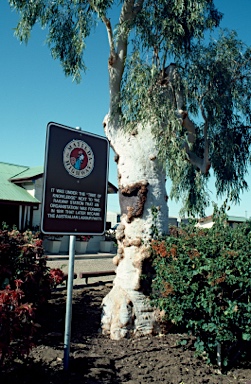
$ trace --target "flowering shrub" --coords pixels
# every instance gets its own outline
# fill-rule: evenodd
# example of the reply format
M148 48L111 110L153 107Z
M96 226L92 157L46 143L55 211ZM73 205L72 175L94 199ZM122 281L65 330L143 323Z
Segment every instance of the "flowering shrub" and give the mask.
M105 241L112 241L116 247L117 244L116 231L117 230L109 229L111 230L106 230L104 236L105 234Z
M77 240L85 242L87 242L94 236L86 235L78 235L76 238Z
M154 261L155 275L152 286L152 305L166 312L165 318L178 326L185 328L196 337L195 347L198 353L206 353L208 360L215 361L217 347L221 346L223 362L226 366L236 353L241 355L244 350L245 345L251 341L251 281L250 277L251 269L251 226L250 222L238 226L234 229L226 225L226 218L224 214L216 210L214 214L215 225L209 229L196 228L193 224L182 229L176 228L170 236L152 242L152 248Z
M0 367L6 357L12 357L10 358L21 357L27 355L34 344L32 339L36 326L34 322L34 308L32 304L24 303L22 301L24 294L20 287L22 283L21 280L15 280L16 288L12 289L8 285L4 290L0 291Z
M43 244L38 234L34 234L30 231L26 231L21 233L15 229L11 230L5 229L0 231L0 363L2 363L6 357L11 358L18 356L27 355L30 349L33 345L33 338L35 327L34 318L42 304L47 302L50 296L51 288L62 281L63 272L59 270L51 270L46 265L46 256L43 255Z
M56 269L50 269L50 274L51 286L54 287L55 287L63 282L64 278L64 274L62 270L58 268L54 268Z
M21 233L15 229L10 231L6 230L0 231L0 263L1 267L0 272L0 289L8 285L12 288L14 288L14 281L18 279L23 281L22 289L24 292L26 300L36 305L46 301L50 296L50 278L49 269L46 265L46 258L43 254L42 240L35 234L28 230L23 233Z
M47 239L53 241L61 241L61 240L63 236L61 235L49 235L45 237Z

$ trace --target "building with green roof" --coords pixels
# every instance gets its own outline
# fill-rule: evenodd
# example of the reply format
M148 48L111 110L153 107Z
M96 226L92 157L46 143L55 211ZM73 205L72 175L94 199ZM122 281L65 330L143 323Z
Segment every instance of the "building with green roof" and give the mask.
M41 202L42 181L43 175L43 167L39 167L31 168L27 166L22 166L0 162L0 223L5 222L9 225L16 225L17 228L21 230L28 227L39 226L40 220L40 215L38 213Z
M235 216L227 215L226 224L233 228L234 228L239 224L246 222L248 219L244 217L240 216ZM211 216L208 216L199 220L197 226L199 227L206 228L210 228L214 225L213 216L214 215L209 215Z
M43 184L43 175L44 171L43 166L31 167L0 162L0 227L3 222L11 226L15 225L19 230L23 230L27 228L40 228L41 214L41 208ZM117 193L117 188L108 181L108 193Z

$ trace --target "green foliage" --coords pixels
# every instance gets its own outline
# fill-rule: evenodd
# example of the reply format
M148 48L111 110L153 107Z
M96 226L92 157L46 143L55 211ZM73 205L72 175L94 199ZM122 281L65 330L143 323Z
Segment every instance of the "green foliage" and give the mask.
M175 154L172 150L172 159L170 156L171 161L167 165L168 170L168 174L172 181L172 187L170 193L170 198L183 203L180 213L181 216L193 216L198 215L202 217L205 215L205 208L209 205L210 201L210 196L207 187L207 182L209 178L209 175L205 175L197 171L192 165L187 163L185 160L178 162L176 169L174 166Z
M142 46L149 48L155 48L160 56L166 51L174 56L186 53L191 50L191 45L194 38L203 38L205 30L217 27L222 17L221 13L217 11L212 1L202 0L195 2L188 0L164 0L156 2L149 0L144 3L143 11L138 16L136 23L137 36Z
M195 117L203 113L206 120L198 127L197 138L198 151L202 152L203 141L200 139L206 122L208 127L208 139L210 143L209 152L210 161L216 178L216 189L219 196L226 194L231 197L234 202L238 201L239 192L246 189L245 175L250 161L250 147L251 139L250 132L251 110L250 102L251 96L249 89L251 89L251 49L245 46L237 37L235 32L224 31L220 33L218 39L213 39L208 46L198 44L193 50L191 59L187 61L186 68L181 69L181 76L184 81L184 86L187 90L188 109Z
M20 12L20 20L15 31L15 35L23 42L27 43L30 37L31 31L35 24L40 23L41 27L47 31L47 42L51 50L52 58L60 60L64 71L67 76L72 76L74 80L80 81L81 77L81 71L85 69L83 58L83 52L85 48L85 40L90 34L90 32L96 23L96 14L91 7L88 1L68 1L64 0L56 1L35 1L9 0L10 6Z
M183 145L187 141L186 132L180 123L180 118L177 113L177 97L174 92L182 94L190 119L194 122L196 134L196 140L191 147L193 152L200 158L204 157L205 139L205 129L209 147L209 156L212 171L216 178L216 192L219 197L227 196L233 203L239 202L239 194L247 189L246 176L248 167L250 163L250 152L251 136L250 132L251 110L250 102L251 98L251 50L244 45L237 37L235 32L223 31L206 46L199 42L192 49L188 57L181 56L176 58L176 67L177 75L172 85L167 76L162 75L157 66L145 61L139 53L135 53L128 59L125 73L126 77L122 87L123 111L126 125L130 127L135 125L139 119L143 125L151 124L153 133L156 137L159 150L158 160L166 167L168 176L172 181L172 188L170 197L183 202L183 213L203 215L205 208L210 202L207 186L210 174L203 174L187 161L187 155Z
M173 228L170 235L164 239L153 241L152 246L154 257L154 266L156 275L153 282L152 304L165 311L167 320L171 320L174 324L184 327L197 338L195 346L198 353L206 352L209 360L216 361L216 346L221 343L224 363L226 366L234 351L251 339L251 307L250 303L251 295L251 283L250 279L251 265L250 257L251 227L250 221L233 228L226 225L226 215L219 210L215 210L213 219L215 223L211 229L202 229L191 225L181 228Z
M211 168L216 178L216 191L219 196L225 195L234 202L238 201L240 192L248 188L245 178L250 161L251 79L251 51L237 37L235 32L216 32L223 15L215 7L213 0L163 0L159 1L145 0L141 9L139 1L101 0L57 0L53 1L37 0L31 1L9 0L10 6L19 12L20 18L15 34L22 41L27 42L34 24L38 23L46 30L47 39L53 58L60 60L66 75L72 75L78 82L85 67L83 56L87 40L98 21L102 21L107 29L110 48L109 72L110 78L111 111L120 116L116 121L129 131L139 123L143 126L150 124L159 151L158 160L167 170L167 174L172 182L171 197L183 202L183 212L203 215L205 208L209 203L207 184L210 175L203 175L199 169L191 165L187 150L187 146L197 159L203 159L207 142ZM195 122L196 139L194 143L189 142L187 132L182 123L180 109L188 111L190 120ZM175 62L176 74L171 80L168 72ZM116 14L121 10L120 18L113 20Z

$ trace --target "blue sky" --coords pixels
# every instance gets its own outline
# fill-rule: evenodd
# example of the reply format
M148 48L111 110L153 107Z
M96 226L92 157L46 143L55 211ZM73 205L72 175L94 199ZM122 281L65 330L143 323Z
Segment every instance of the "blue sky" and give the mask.
M59 62L52 59L49 49L45 43L45 32L38 27L34 29L28 45L21 44L13 35L18 17L9 7L7 0L0 0L0 49L1 53L0 70L0 127L1 131L0 150L0 162L32 166L42 165L44 161L44 155L46 128L47 124L52 121L72 127L80 126L84 130L104 136L102 124L103 119L108 110L108 81L107 66L108 48L106 32L102 23L98 26L94 35L88 40L85 59L88 68L86 74L83 73L81 84L73 83L71 79L65 77ZM215 3L224 14L222 27L237 30L240 37L246 44L251 44L251 29L250 24L251 0L216 0ZM229 213L234 215L251 217L251 209L249 205L251 198L251 191L241 196L241 204L232 207ZM109 180L117 186L117 174L112 151L110 157ZM108 210L119 211L118 196L109 196L108 203ZM180 205L169 200L169 216L178 216ZM211 182L212 200L215 200L213 184ZM251 176L247 176L247 180L251 189ZM211 209L207 209L207 213L211 214ZM171 185L167 183L167 190Z

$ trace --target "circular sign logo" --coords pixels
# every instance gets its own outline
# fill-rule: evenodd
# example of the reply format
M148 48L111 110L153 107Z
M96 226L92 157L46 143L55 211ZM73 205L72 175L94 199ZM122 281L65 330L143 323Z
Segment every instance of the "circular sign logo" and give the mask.
M88 176L92 171L94 167L94 155L92 150L88 144L81 140L73 140L67 144L64 149L63 154L63 163L65 168L70 175L76 178L84 178Z

